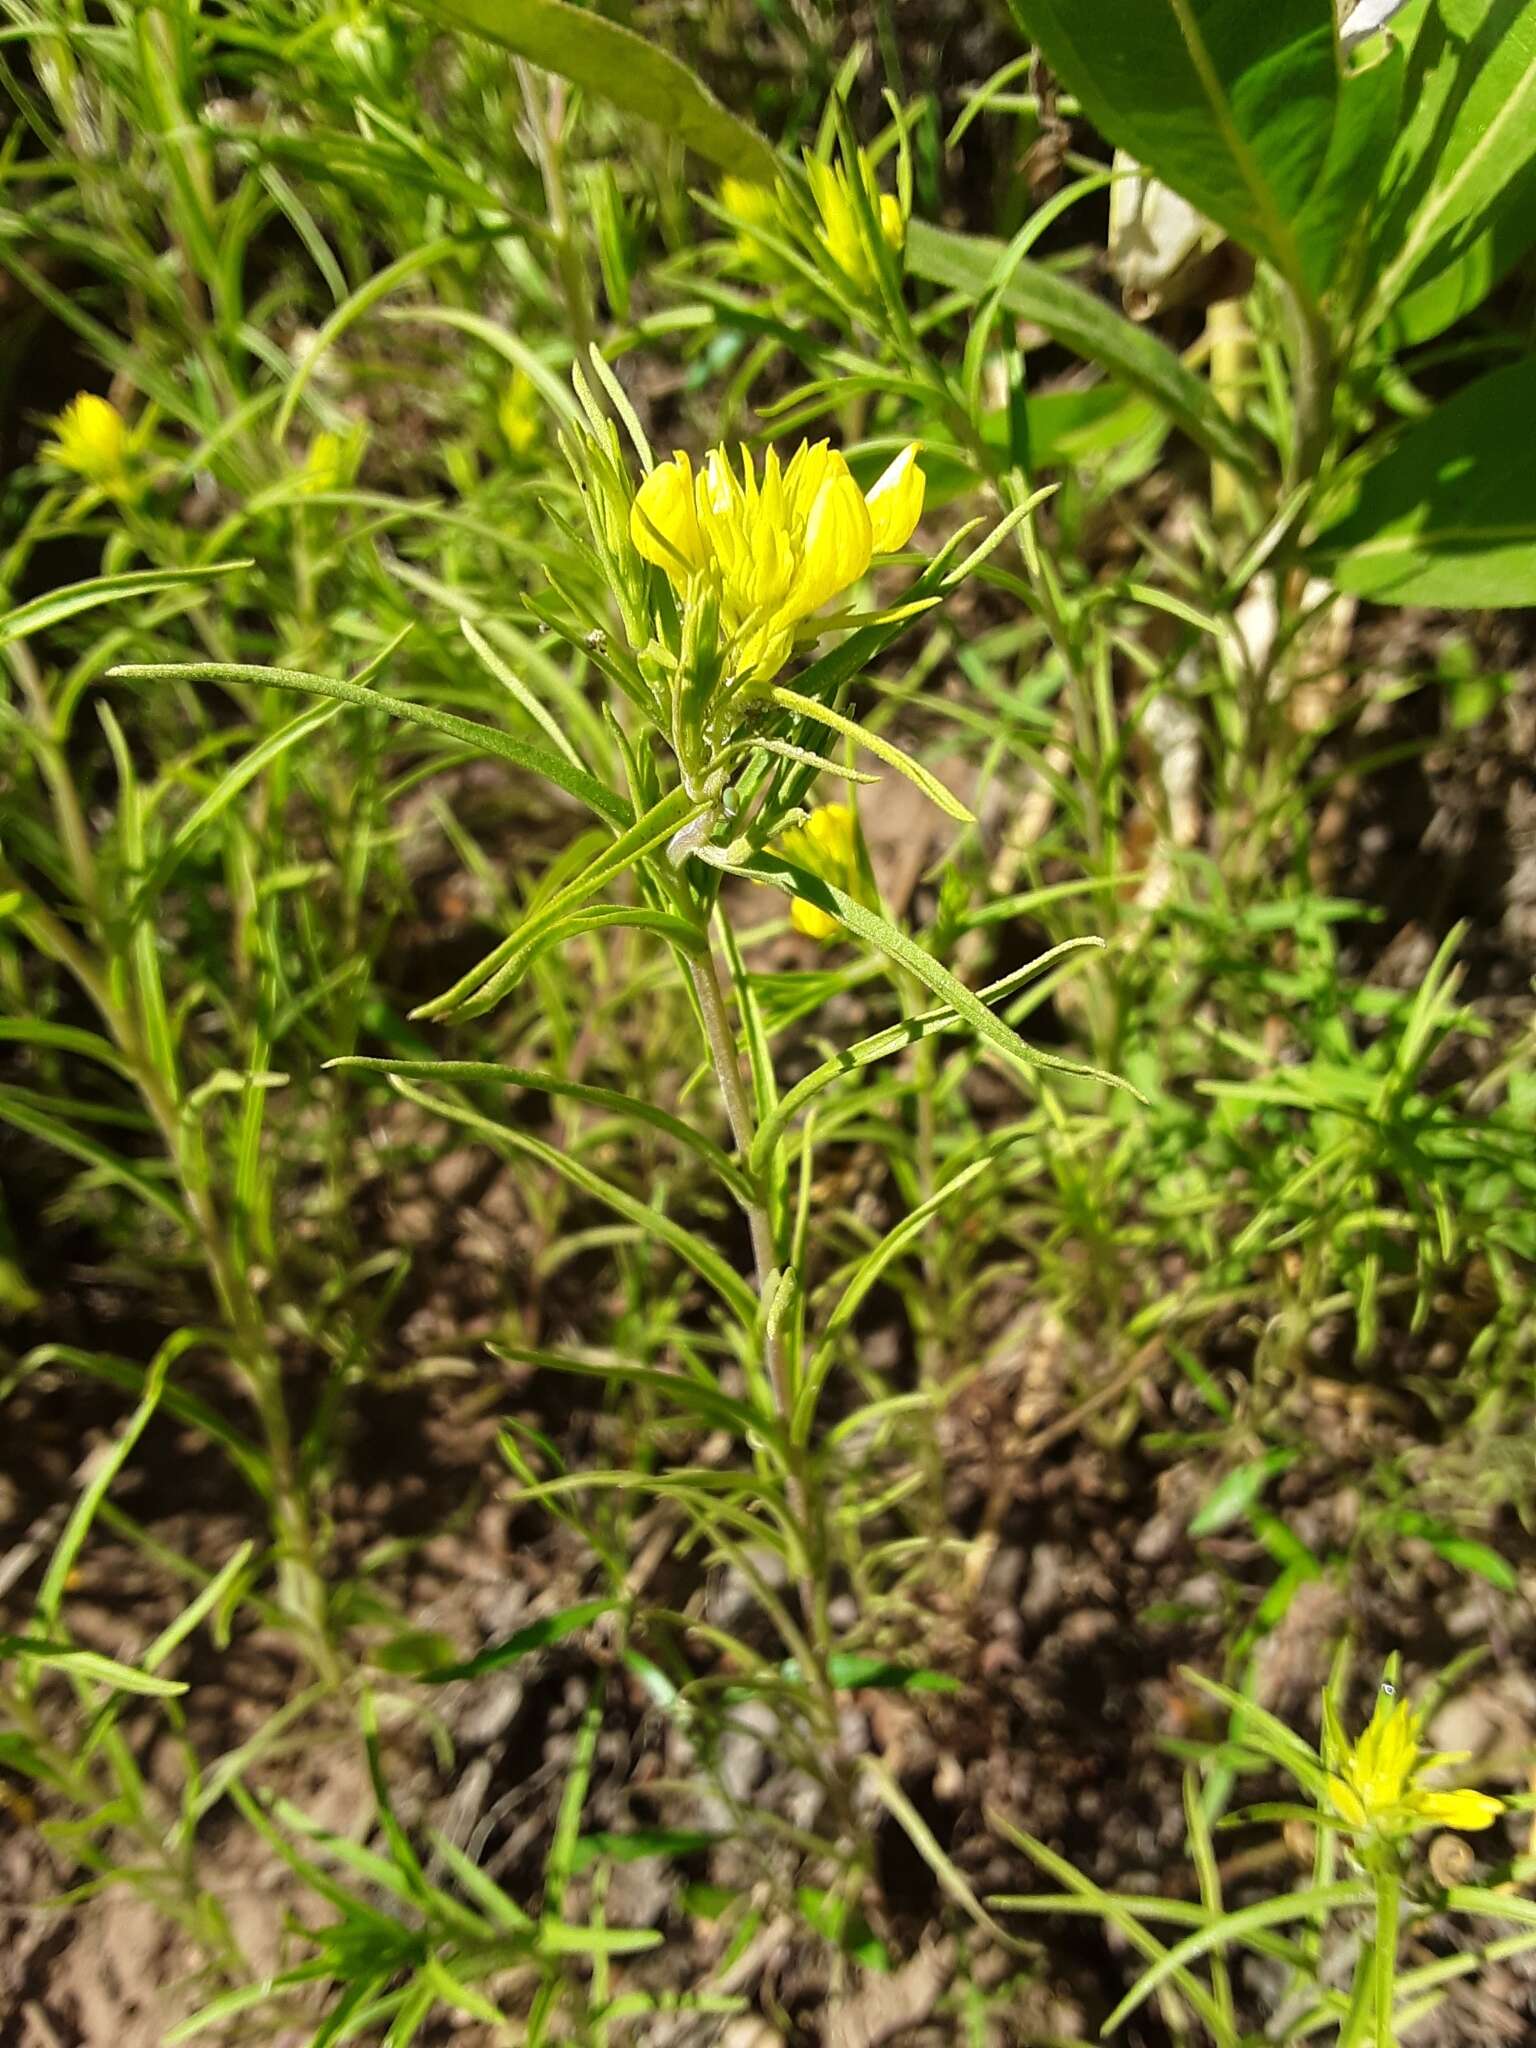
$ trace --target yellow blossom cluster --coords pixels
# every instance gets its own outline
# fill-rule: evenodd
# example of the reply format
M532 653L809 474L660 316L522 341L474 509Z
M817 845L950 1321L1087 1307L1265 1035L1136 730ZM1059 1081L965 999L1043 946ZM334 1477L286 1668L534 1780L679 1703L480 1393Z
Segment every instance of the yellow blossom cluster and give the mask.
M802 445L786 464L770 449L758 474L750 451L743 447L739 474L723 447L713 450L698 473L682 452L652 470L637 493L631 513L631 537L640 555L663 569L686 606L711 598L717 607L725 672L739 684L770 682L791 652L798 627L864 576L873 556L904 548L921 516L925 484L914 444L903 449L866 494L860 490L841 454L824 442Z
M1330 1701L1325 1700L1326 1744L1337 1764L1328 1777L1328 1795L1336 1813L1352 1829L1382 1835L1406 1835L1434 1825L1476 1832L1488 1827L1504 1808L1501 1799L1472 1789L1432 1789L1418 1782L1425 1771L1465 1760L1461 1755L1422 1753L1420 1716L1390 1680L1382 1685L1371 1720L1353 1745L1346 1740Z
M106 399L94 394L81 392L52 421L55 438L44 445L42 453L59 466L104 489L117 490L125 480L131 444L129 426L121 413Z

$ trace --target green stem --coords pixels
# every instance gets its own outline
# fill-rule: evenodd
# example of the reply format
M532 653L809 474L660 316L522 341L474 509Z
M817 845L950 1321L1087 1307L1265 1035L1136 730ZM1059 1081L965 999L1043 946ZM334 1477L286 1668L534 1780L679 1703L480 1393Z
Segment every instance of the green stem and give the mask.
M1393 2013L1401 1882L1395 1869L1384 1867L1376 1871L1376 1921L1373 1954L1374 2014L1374 2048L1394 2048Z
M799 1590L807 1641L814 1655L815 1670L807 1675L836 1727L835 1696L826 1672L830 1636L824 1574L818 1567L825 1554L818 1495L806 1449L793 1441L795 1394L788 1358L780 1334L770 1325L764 1335L764 1365L785 1439L786 1479L791 1509L803 1533L804 1555ZM711 1059L739 1157L745 1169L750 1161L757 1121L744 1083L735 1038L713 953L707 945L688 962ZM745 1209L752 1245L758 1295L764 1301L778 1272L772 1225L761 1190L755 1187Z

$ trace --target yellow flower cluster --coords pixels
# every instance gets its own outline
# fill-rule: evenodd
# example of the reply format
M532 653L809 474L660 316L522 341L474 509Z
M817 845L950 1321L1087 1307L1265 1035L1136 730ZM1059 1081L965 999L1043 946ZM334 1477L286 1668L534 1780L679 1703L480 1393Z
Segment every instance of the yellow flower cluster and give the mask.
M1466 1760L1462 1755L1421 1753L1421 1718L1390 1681L1381 1687L1371 1720L1354 1745L1346 1741L1330 1700L1325 1699L1324 1712L1328 1746L1338 1765L1328 1776L1328 1795L1336 1813L1350 1828L1382 1835L1405 1835L1434 1825L1475 1832L1487 1828L1504 1809L1503 1800L1472 1789L1440 1790L1423 1787L1417 1780L1429 1769Z
M805 169L815 210L814 238L843 276L865 292L876 284L875 264L861 210L854 199L852 176L857 175L884 244L898 254L904 247L906 224L899 200L893 194L878 191L869 158L860 150L853 175L845 165L808 155ZM719 202L736 226L738 255L751 267L771 271L775 268L772 254L758 234L765 227L791 234L798 212L783 185L772 186L730 175L721 180Z
M816 808L802 825L783 833L778 843L780 852L788 859L849 894L856 895L858 879L857 834L854 815L848 804L832 803ZM791 920L795 930L813 939L828 943L840 936L842 927L820 907L798 896L791 902Z
M925 482L913 445L903 449L867 493L861 492L841 454L822 442L801 445L786 466L769 450L759 478L750 451L743 449L739 476L723 448L714 449L697 475L682 452L653 469L637 493L631 513L631 536L640 556L662 568L686 605L711 596L717 605L726 671L737 683L770 682L790 654L798 626L865 575L873 556L904 548L922 512Z
M875 273L846 170L814 157L806 158L812 194L820 217L820 238L836 266L856 284L867 290L875 283ZM875 210L881 235L891 249L900 252L905 241L905 223L899 202L892 194L879 193ZM869 189L867 160L861 154L860 173Z
M55 438L44 445L42 453L60 466L103 488L116 488L124 481L131 438L125 418L109 401L92 393L81 393L52 420Z

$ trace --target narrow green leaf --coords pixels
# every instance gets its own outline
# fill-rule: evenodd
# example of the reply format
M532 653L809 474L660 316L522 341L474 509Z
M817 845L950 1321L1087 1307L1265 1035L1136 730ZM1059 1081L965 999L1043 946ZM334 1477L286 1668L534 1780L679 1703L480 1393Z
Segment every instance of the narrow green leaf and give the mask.
M140 571L91 579L55 589L0 616L0 646L48 628L85 610L130 598L210 580L253 566L249 558L215 563L196 568Z
M0 1637L0 1659L18 1658L80 1678L107 1685L118 1691L149 1697L170 1697L184 1694L188 1689L184 1683L162 1679L97 1653L41 1638Z
M782 686L775 686L770 693L773 701L848 738L894 768L924 793L936 806L961 823L975 823L974 815L923 766L884 738L830 707Z
M1185 1937L1145 1972L1103 2023L1103 2033L1112 2034L1168 1977L1216 1948L1239 1944L1250 1934L1299 1920L1321 1920L1324 1916L1355 1910L1373 1901L1372 1886L1355 1882L1343 1882L1324 1886L1314 1886L1230 1912Z
M124 664L107 671L109 678L133 681L203 681L250 684L329 697L364 708L373 709L436 731L483 755L494 755L548 780L621 830L633 823L633 815L626 801L556 753L530 745L495 728L430 706L403 700L351 683L301 672L252 664L191 663L187 664Z
M339 713L340 705L326 705L298 715L278 731L270 734L233 763L181 824L136 889L128 910L129 925L137 924L157 898L198 835L216 820L260 773L294 747L301 745Z
M704 1852L722 1839L717 1833L657 1827L622 1832L602 1831L580 1836L576 1842L572 1862L573 1873L577 1874L600 1861L630 1863L656 1857L675 1859Z
M1000 297L1009 312L1044 329L1052 339L1086 360L1100 364L1153 402L1210 456L1250 480L1259 477L1263 466L1253 444L1220 406L1207 383L1190 371L1176 354L1145 327L1134 324L1093 293L1026 259L1014 266ZM963 235L914 220L909 227L904 261L911 274L957 291L978 304L986 298L1006 245L995 239Z
M590 1084L573 1082L533 1070L482 1062L341 1056L325 1062L326 1069L440 1080L450 1084L484 1083L535 1090L557 1099L572 1100L607 1111L625 1120L646 1124L693 1153L715 1172L741 1200L748 1198L747 1180L738 1165L711 1139L648 1100Z
M960 1029L965 1021L957 1010L947 1004L885 1028L837 1052L797 1082L760 1125L753 1144L749 1170L761 1177L773 1152L796 1115L834 1080L891 1056L934 1034ZM991 1006L1068 955L1088 950L1103 950L1103 939L1087 936L1065 942L976 992L978 1000Z
M480 1677L519 1661L531 1652L545 1647L585 1627L603 1614L614 1611L619 1603L613 1600L601 1600L576 1604L529 1624L500 1643L489 1647L463 1662L433 1669L424 1675L427 1683L437 1684Z
M1224 1476L1208 1496L1189 1524L1189 1534L1198 1538L1219 1532L1242 1518L1257 1502L1272 1479L1290 1468L1297 1462L1299 1454L1293 1451L1277 1449L1242 1464Z
M1115 1076L1040 1051L1025 1042L929 954L889 922L858 903L831 884L775 854L763 852L737 863L723 863L728 871L812 903L860 939L892 959L945 1001L982 1039L1012 1063L1024 1068L1041 1067L1090 1079L1125 1090L1139 1101L1145 1100L1131 1084Z
M756 1322L757 1301L753 1290L712 1245L659 1209L647 1205L568 1154L516 1128L502 1126L456 1102L414 1087L412 1083L395 1075L393 1084L401 1094L434 1114L454 1120L479 1134L490 1145L529 1155L638 1227L647 1237L666 1244L721 1296L743 1324L751 1328Z
M0 1119L90 1166L105 1179L125 1187L190 1235L194 1232L191 1219L178 1200L154 1177L63 1119L41 1109L20 1090L0 1086Z

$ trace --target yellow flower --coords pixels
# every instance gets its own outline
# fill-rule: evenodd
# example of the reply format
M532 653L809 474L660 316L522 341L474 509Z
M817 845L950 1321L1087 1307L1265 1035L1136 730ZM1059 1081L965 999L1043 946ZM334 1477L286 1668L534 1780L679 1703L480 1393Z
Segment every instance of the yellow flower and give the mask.
M805 160L812 194L820 219L820 239L836 266L857 285L868 290L876 281L875 267L866 242L859 209L855 205L848 171L811 155ZM874 207L881 234L891 250L901 251L905 238L905 222L899 202L892 194L880 193L874 195ZM867 158L861 150L856 171L866 192L873 192L873 174Z
M336 489L341 481L344 455L342 437L329 430L322 430L311 440L302 475L302 487L306 492L321 493Z
M800 624L862 577L874 556L904 547L921 513L925 481L913 447L904 448L866 495L861 493L842 455L822 442L801 445L786 466L769 450L759 479L750 452L743 447L740 477L723 448L712 450L698 475L682 452L653 469L638 491L631 513L631 537L641 556L662 568L685 603L709 596L717 604L726 670L738 683L770 681L789 655Z
M1325 1696L1324 1715L1328 1749L1337 1768L1328 1774L1328 1794L1335 1811L1352 1829L1387 1835L1404 1835L1437 1825L1475 1832L1487 1828L1504 1809L1504 1801L1476 1790L1434 1790L1418 1783L1425 1770L1466 1760L1462 1755L1421 1753L1421 1718L1391 1682L1383 1682L1370 1723L1352 1746L1346 1741L1331 1702Z
M128 424L110 401L91 393L81 393L51 422L56 438L43 446L42 454L88 481L107 488L115 488L123 482L130 443Z
M857 826L850 806L835 802L814 809L803 824L784 833L778 843L783 856L851 895L858 892ZM806 936L826 943L839 938L842 928L835 919L814 904L797 896L791 903L791 920L795 929Z
M515 458L527 457L537 441L542 428L542 416L536 385L525 370L516 367L511 374L498 406L498 421L508 446Z
M737 248L740 255L751 264L759 265L766 261L768 253L753 231L773 224L781 214L781 203L774 187L727 174L722 180L719 189L719 202L737 229Z

